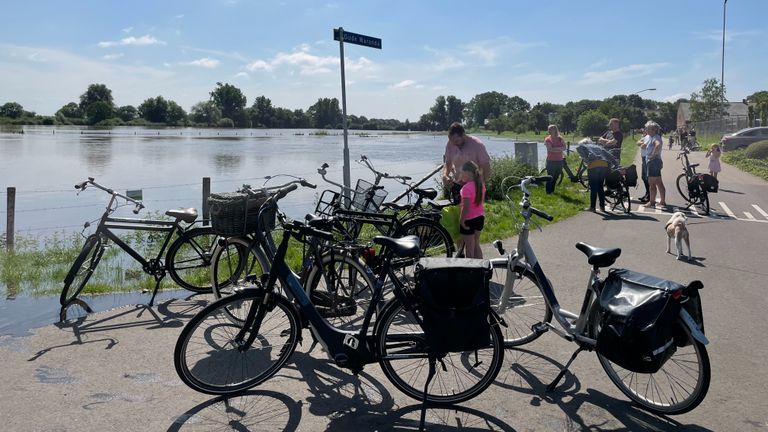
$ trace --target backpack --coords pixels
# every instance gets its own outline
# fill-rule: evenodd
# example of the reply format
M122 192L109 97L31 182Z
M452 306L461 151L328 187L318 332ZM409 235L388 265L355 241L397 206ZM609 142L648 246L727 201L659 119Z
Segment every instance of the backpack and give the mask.
M599 300L600 306L600 325L597 340L596 351L617 365L632 372L643 373L656 373L675 352L680 343L676 343L676 336L680 334L676 329L679 312L681 307L680 303L672 298L674 293L683 289L682 285L666 280L624 269L611 269L604 282Z
M489 288L492 270L490 261L478 259L450 258L421 258L417 264L415 274L416 280L415 291L418 309L422 317L427 340L433 351L440 354L475 350L491 345L490 334L491 311L489 295Z

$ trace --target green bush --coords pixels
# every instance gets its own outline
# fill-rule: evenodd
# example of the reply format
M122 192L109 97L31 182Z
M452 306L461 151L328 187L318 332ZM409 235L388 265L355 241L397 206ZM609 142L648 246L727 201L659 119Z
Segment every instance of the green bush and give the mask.
M768 140L763 140L749 145L745 151L745 156L749 158L756 159L768 159Z
M217 123L217 127L224 128L234 128L234 123L232 119L226 118L221 118Z
M529 175L536 175L537 171L536 168L522 163L511 156L508 155L500 157L491 157L491 175L486 186L486 199L497 200L503 199L502 182L504 178L512 176L517 177L521 177ZM507 181L504 188L520 183L513 181Z

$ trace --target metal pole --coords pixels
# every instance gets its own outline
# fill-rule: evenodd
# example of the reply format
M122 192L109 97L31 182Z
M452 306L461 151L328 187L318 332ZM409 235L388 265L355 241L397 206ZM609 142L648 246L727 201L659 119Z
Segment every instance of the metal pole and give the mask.
M397 202L423 183L437 173L442 169L444 165L440 164L431 172L425 176L420 180L408 188L395 198L392 202Z
M723 24L722 47L721 70L721 111L720 116L723 117L725 112L724 75L724 62L726 34L726 8L727 0L724 0L723 5Z
M340 60L341 72L342 100L342 115L343 137L344 144L343 153L343 181L345 188L344 195L349 201L349 188L351 188L350 169L350 164L348 142L347 116L345 81L344 43L344 31L342 27L339 27ZM346 204L350 204L348 200Z
M203 177L202 196L202 209L203 225L206 226L209 224L210 218L210 209L208 203L208 198L210 194L210 177Z
M6 245L8 253L13 253L15 244L14 238L15 224L15 201L16 187L7 187L7 222Z

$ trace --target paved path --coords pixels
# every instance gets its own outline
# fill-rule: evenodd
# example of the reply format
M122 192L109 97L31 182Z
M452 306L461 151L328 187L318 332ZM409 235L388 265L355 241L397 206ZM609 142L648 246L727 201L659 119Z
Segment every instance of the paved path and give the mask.
M635 409L608 380L592 353L582 353L556 392L547 395L543 390L575 347L551 333L520 349L506 351L504 366L495 385L479 397L455 409L429 409L430 430L576 431L581 430L633 431L640 430L725 431L759 431L768 429L767 375L766 370L768 322L761 316L767 305L766 296L768 225L755 222L763 216L752 204L768 210L768 184L726 166L721 178L722 192L714 196L719 214L727 215L726 207L737 217L715 216L689 219L695 261L687 263L665 253L663 227L669 214L642 210L631 215L583 213L531 234L531 241L564 306L578 308L588 274L583 255L572 246L579 239L600 246L620 246L624 251L617 265L684 282L696 279L704 281L703 304L712 368L712 383L708 396L697 410L682 416L663 418ZM183 324L206 302L205 296L166 301L154 308L132 306L93 315L83 322L41 328L28 337L0 337L0 429L4 431L246 430L351 431L417 430L419 403L400 394L373 364L356 378L329 364L319 347L311 347L307 338L290 363L276 377L246 395L225 401L199 394L185 387L173 371L172 348ZM666 152L664 176L669 179L679 172L672 152ZM669 204L682 204L668 179ZM504 242L511 248L515 239Z

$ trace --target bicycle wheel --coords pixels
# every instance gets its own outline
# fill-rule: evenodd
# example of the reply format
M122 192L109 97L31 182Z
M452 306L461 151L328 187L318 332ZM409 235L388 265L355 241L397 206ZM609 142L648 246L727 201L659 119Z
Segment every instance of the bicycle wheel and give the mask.
M64 280L64 285L60 297L60 302L61 306L66 306L80 294L90 278L99 262L104 252L104 248L98 235L94 234L88 237L85 242L81 251L74 261L67 274Z
M364 316L371 302L374 284L370 271L357 259L347 253L325 254L322 259L322 264L315 263L309 272L304 285L307 293L321 316L325 317L332 326L344 330L357 330L361 328Z
M218 300L208 305L192 318L181 332L174 349L174 363L178 376L189 387L206 394L221 395L238 393L260 384L276 373L290 357L297 345L300 326L298 315L293 306L282 296L274 295L267 305L262 304L264 292L260 290L246 290ZM257 335L251 347L246 348L236 338L251 307L266 307L265 316L246 335L257 331ZM230 319L233 315L238 317L237 322Z
M706 216L710 215L710 204L707 191L700 187L701 199L701 203L703 211Z
M397 388L407 395L417 400L422 400L429 367L428 350L422 329L411 312L404 309L399 299L393 299L385 307L375 331L380 366L387 377ZM494 380L502 366L504 350L502 335L498 324L491 326L491 344L483 349L458 353L449 353L439 360L436 366L436 372L427 390L426 400L431 403L445 405L463 402L473 398L483 392Z
M419 238L421 253L421 257L451 257L455 251L453 239L446 229L437 221L421 217L405 221L396 235L398 237L410 235L415 235Z
M244 237L232 237L218 242L211 258L211 268L210 273L212 292L217 299L233 294L235 290L254 287L263 274L269 273L270 264L263 251L249 239Z
M629 186L622 183L621 187L617 192L617 200L621 207L624 213L629 214L631 211L631 199L629 191Z
M612 382L629 398L643 408L651 412L664 415L685 413L697 407L702 401L706 395L709 387L711 375L709 358L705 346L693 338L687 326L683 323L682 319L678 317L675 325L681 327L687 341L687 346L678 347L676 352L656 373L650 374L635 373L624 369L613 363L598 353L598 358L603 368Z
M588 190L589 189L588 172L587 167L586 169L586 164L582 161L581 165L580 165L576 175L580 184L585 188Z
M564 175L563 171L561 171L559 176L554 179L555 183L558 185L562 184L563 179L565 175ZM548 171L547 171L546 167L540 171L539 175L542 176L548 175Z
M534 275L530 269L518 267L511 274L508 270L508 258L503 258L491 259L493 274L490 283L490 297L492 308L505 322L507 326L501 326L505 348L523 345L537 339L541 333L535 333L532 329L535 324L550 322L552 318L552 312L545 300ZM507 285L509 285L506 301L502 305L502 296Z
M218 238L211 227L198 227L189 230L181 235L171 244L166 257L166 267L173 281L185 289L199 293L212 292L210 271L211 257Z
M676 180L676 184L678 192L685 201L690 203L695 204L691 199L690 194L688 188L688 178L685 173L678 175Z

